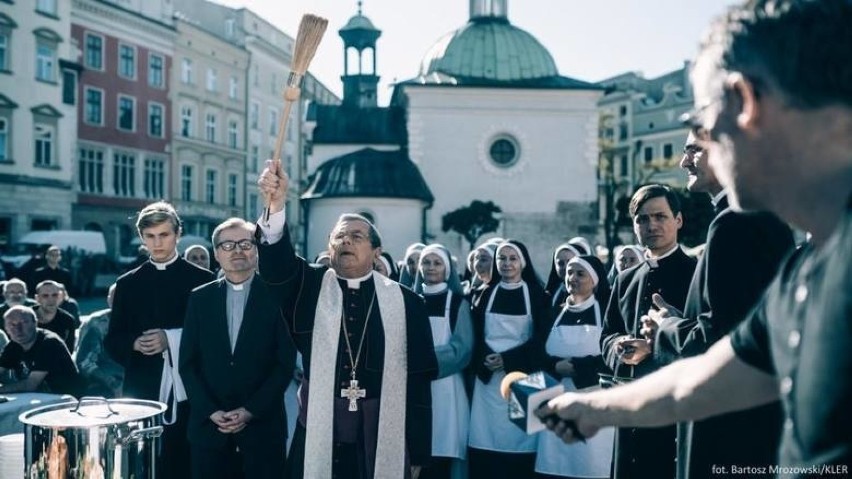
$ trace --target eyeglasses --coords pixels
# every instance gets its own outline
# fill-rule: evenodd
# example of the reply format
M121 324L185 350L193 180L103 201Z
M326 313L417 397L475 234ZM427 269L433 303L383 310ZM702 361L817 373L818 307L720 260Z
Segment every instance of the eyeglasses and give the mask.
M232 251L238 246L240 250L247 251L253 249L255 246L255 241L248 239L244 239L239 241L235 241L229 240L223 241L217 244L216 247L228 252Z
M708 109L713 106L720 103L724 98L719 97L703 105L694 107L679 118L680 122L689 128L695 133L705 131L709 131L706 115Z
M356 243L357 244L362 243L368 239L368 235L357 231L352 232L339 232L334 235L331 239L333 243L337 244L341 243L348 237L352 243Z

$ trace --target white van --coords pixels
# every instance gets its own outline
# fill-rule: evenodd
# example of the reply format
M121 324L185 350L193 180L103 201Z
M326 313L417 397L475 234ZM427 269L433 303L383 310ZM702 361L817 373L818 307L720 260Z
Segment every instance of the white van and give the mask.
M92 231L62 230L50 230L48 231L34 231L23 235L0 259L18 269L31 257L34 252L42 252L51 245L55 245L64 251L70 248L75 248L85 253L93 255L100 254L106 254L106 244L102 232Z

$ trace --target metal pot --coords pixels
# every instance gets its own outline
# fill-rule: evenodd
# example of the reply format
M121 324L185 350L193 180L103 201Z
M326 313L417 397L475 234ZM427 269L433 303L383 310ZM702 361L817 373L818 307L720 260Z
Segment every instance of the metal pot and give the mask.
M18 419L25 424L25 478L51 479L154 478L159 438L162 433L162 414L166 409L166 405L155 401L128 399L112 399L85 397L79 400L36 408L21 414Z

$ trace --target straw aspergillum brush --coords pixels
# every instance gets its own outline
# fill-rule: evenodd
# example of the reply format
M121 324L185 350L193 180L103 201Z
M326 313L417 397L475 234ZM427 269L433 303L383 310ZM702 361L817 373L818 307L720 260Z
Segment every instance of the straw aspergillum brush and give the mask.
M279 121L279 127L274 152L272 157L273 167L284 168L281 164L281 153L287 125L293 103L299 100L301 91L301 82L326 30L328 21L321 17L311 14L305 14L301 19L295 44L292 64L287 83L283 91L284 103L284 109ZM267 206L263 216L268 220L269 209Z

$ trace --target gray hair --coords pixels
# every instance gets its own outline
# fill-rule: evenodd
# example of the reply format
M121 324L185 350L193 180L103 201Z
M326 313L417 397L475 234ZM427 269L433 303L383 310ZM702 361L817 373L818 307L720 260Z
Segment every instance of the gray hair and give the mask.
M20 278L14 277L4 282L3 287L3 291L1 292L5 293L6 289L9 285L16 284L22 286L25 295L26 294L28 293L28 289L26 283L22 280Z
M12 307L4 313L3 318L4 321L13 314L18 313L28 316L32 319L33 323L37 321L37 317L35 311L31 307L23 305L17 305Z
M231 217L219 224L214 230L212 234L212 241L214 248L217 246L220 235L224 230L241 228L253 233L255 227L254 223L249 222L241 218L235 217Z

